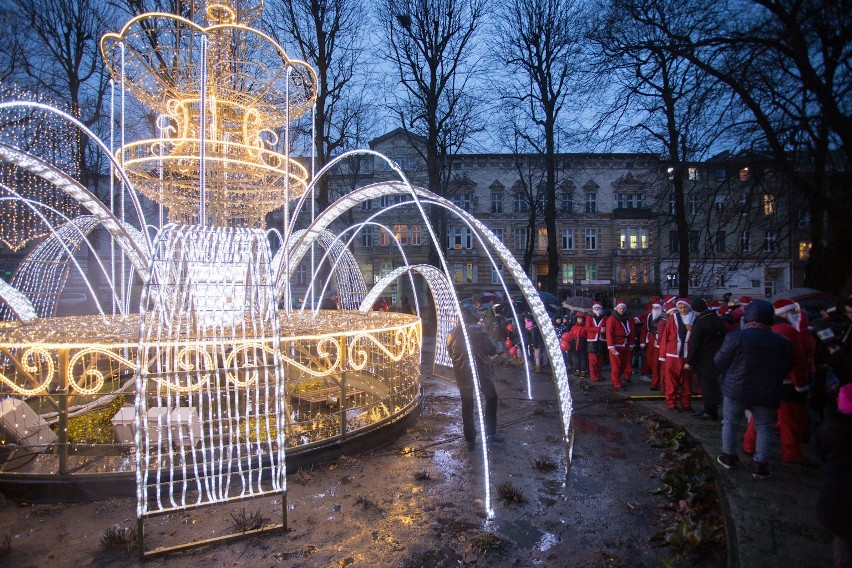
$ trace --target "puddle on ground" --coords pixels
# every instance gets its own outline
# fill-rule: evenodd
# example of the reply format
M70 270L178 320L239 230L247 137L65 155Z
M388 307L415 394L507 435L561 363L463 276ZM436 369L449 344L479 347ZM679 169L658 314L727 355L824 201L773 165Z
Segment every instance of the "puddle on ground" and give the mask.
M542 540L545 534L540 530L529 522L523 519L519 519L512 522L508 522L497 520L494 524L495 531L506 536L515 542L518 547L526 549L536 547Z

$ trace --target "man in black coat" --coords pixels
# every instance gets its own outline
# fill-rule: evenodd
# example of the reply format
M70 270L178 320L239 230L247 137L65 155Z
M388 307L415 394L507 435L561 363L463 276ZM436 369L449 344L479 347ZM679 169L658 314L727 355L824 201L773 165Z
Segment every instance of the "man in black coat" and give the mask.
M715 311L708 309L706 302L702 299L697 299L693 304L693 309L697 314L693 324L689 340L688 353L685 369L692 369L693 376L697 376L701 389L703 404L703 412L697 418L717 420L719 403L721 402L721 390L718 378L719 372L714 362L714 357L722 345L726 331L725 325Z
M477 432L474 414L476 392L471 365L471 357L475 362L480 388L485 400L484 417L486 439L490 442L502 442L503 438L496 433L496 417L498 397L493 381L493 370L490 358L497 353L497 347L488 334L483 325L479 324L479 312L467 307L462 309L462 317L469 337L471 352L469 357L465 344L462 326L458 325L450 331L447 337L447 350L453 362L453 369L460 392L464 437L472 450L475 446Z
M720 349L714 359L716 365L723 374L722 391L724 396L722 434L722 454L717 457L717 463L728 470L735 467L739 460L736 453L738 430L746 409L752 412L757 435L755 449L753 478L765 479L770 476L768 463L773 437L772 428L781 399L782 382L793 367L793 351L789 340L771 330L774 319L774 310L771 304L763 300L754 300L745 307L743 316L744 328L727 334Z

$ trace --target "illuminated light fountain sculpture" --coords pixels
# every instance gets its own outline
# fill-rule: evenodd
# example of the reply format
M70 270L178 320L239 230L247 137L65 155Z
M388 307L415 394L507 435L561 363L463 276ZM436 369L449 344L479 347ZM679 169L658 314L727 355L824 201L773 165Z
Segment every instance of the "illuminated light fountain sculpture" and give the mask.
M400 179L354 190L296 230L296 221L315 181L288 155L290 122L312 109L318 85L312 68L290 58L273 40L249 26L261 15L258 0L201 3L186 1L188 18L164 13L143 14L101 40L101 50L116 84L121 87L121 144L110 157L119 186L118 198L108 207L61 170L0 136L0 161L46 183L90 213L54 225L41 213L46 207L4 183L5 197L42 218L52 233L24 259L10 282L0 283L0 344L0 485L20 489L30 482L56 478L73 485L90 475L89 490L106 495L104 480L135 480L141 555L157 554L235 535L190 535L185 543L168 543L146 550L145 521L178 510L264 498L279 508L280 519L238 536L286 527L286 458L373 434L417 418L422 330L419 316L370 311L374 300L399 275L424 277L435 299L437 313L436 362L450 365L443 343L460 309L447 267L405 266L369 290L346 246L327 229L342 213L366 200L394 194L408 195L424 220L434 246L438 243L423 206L444 207L467 223L494 265L502 264L517 281L543 331L558 387L569 463L571 402L563 360L544 305L513 256L482 223L441 197L411 186L393 163ZM120 256L99 265L110 292L111 311L98 305L98 316L54 317L70 269L84 272L75 259L78 248L93 247L87 237L98 224L107 230ZM324 248L342 301L341 310L291 311L290 278L314 243ZM159 137L125 143L125 91L158 115ZM77 126L105 150L109 149L69 115L37 103L0 103L0 112L39 111ZM263 222L270 211L284 207L282 245L274 255ZM160 223L152 239L137 191L160 205ZM487 444L483 444L485 509L492 514ZM127 308L138 296L140 311ZM128 210L137 213L133 223L125 219Z

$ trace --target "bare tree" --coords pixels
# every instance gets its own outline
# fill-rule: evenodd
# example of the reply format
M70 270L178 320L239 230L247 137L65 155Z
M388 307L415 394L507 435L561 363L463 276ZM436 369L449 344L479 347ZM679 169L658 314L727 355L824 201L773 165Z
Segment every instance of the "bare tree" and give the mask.
M422 136L426 142L421 154L426 164L429 189L439 195L445 195L451 179L452 156L479 127L477 123L476 99L471 95L475 37L484 17L486 5L485 0L382 0L378 10L379 23L384 31L387 58L396 70L402 92L392 106L405 130ZM446 234L446 218L443 210L438 208L431 213L440 236ZM437 250L434 246L430 250L430 262L437 265Z
M849 166L852 161L852 108L849 103L852 86L852 3L848 0L814 0L803 2L788 0L751 0L730 7L718 14L717 25L704 25L690 33L672 26L669 19L648 19L645 23L667 37L669 48L702 71L725 85L750 115L750 130L742 129L744 145L769 151L783 173L810 202L812 241L811 259L806 272L806 283L811 286L840 293L849 287L852 263L838 263L837 258L846 258L852 238L852 224L848 223L852 207L844 189L850 182ZM700 21L704 14L695 14Z
M18 44L15 54L17 59L9 78L14 80L23 88L49 100L65 102L69 112L79 118L84 124L97 130L104 118L104 103L108 91L109 77L99 52L98 43L102 34L113 27L112 17L114 13L108 5L92 0L8 0L20 25L15 33ZM87 152L88 141L82 136L75 152L82 184L90 184L97 173L97 166L93 159L97 152Z
M613 0L603 13L603 24L589 35L593 44L599 47L600 54L595 70L601 73L594 80L603 80L615 85L611 107L602 114L597 126L609 131L615 140L631 139L660 155L667 169L666 189L659 197L663 204L671 203L672 207L664 208L673 218L677 232L678 274L679 295L688 295L691 270L690 254L696 247L690 242L691 220L686 201L687 168L689 163L700 160L719 134L715 126L727 112L717 81L706 75L670 49L668 38L646 22L656 19L664 19L680 29L688 30L699 22L694 17L694 3L669 0Z
M298 56L316 68L319 82L314 118L313 144L316 158L316 168L321 169L335 154L352 147L352 140L357 134L359 117L367 111L361 91L367 86L359 66L366 49L366 5L360 0L268 0L265 6L265 26L282 45L294 44L299 51ZM328 178L318 179L316 200L318 208L322 211L330 202Z
M526 128L515 128L516 132L538 153L542 155L544 163L544 201L552 206L544 208L549 270L545 282L545 289L556 294L559 268L556 228L557 146L557 127L568 91L569 81L577 64L583 37L577 26L580 21L578 3L573 0L508 0L499 8L495 52L499 58L499 63L508 66L509 76L503 95L520 113ZM525 255L525 265L528 265L531 249ZM534 194L537 189L529 188Z

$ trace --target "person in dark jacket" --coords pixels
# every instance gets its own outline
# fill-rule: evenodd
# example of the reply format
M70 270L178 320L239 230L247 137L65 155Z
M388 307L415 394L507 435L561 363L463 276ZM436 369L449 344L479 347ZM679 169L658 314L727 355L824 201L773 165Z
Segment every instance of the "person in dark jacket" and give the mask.
M852 485L850 481L852 477L852 382L839 388L836 407L832 405L826 409L826 419L815 434L815 448L818 456L827 463L826 471L817 505L817 515L820 521L834 536L834 560L837 567L852 567Z
M697 299L693 304L693 310L697 313L690 336L686 368L691 369L698 379L702 394L703 406L703 411L697 418L718 420L718 408L721 401L721 390L718 378L719 372L714 362L714 357L721 347L726 333L725 325L713 310L708 309L706 302L702 299Z
M772 442L772 428L780 402L783 381L793 366L793 354L790 342L770 329L774 321L774 310L771 304L763 300L754 300L743 310L744 328L727 334L720 349L714 357L715 364L724 375L721 389L724 396L722 434L722 454L717 457L717 462L726 469L734 468L739 460L736 453L738 430L746 409L752 412L757 434L753 476L756 480L770 477L768 463Z
M454 327L447 336L447 350L453 362L453 367L461 398L461 408L464 436L471 450L475 447L477 433L474 413L476 392L471 365L472 359L475 363L480 389L485 401L484 418L487 440L491 442L502 442L503 438L496 433L496 418L498 397L493 381L493 370L490 358L497 353L497 347L487 333L484 326L479 323L479 313L472 308L463 308L462 317L467 330L470 344L470 354L468 354L461 325Z

